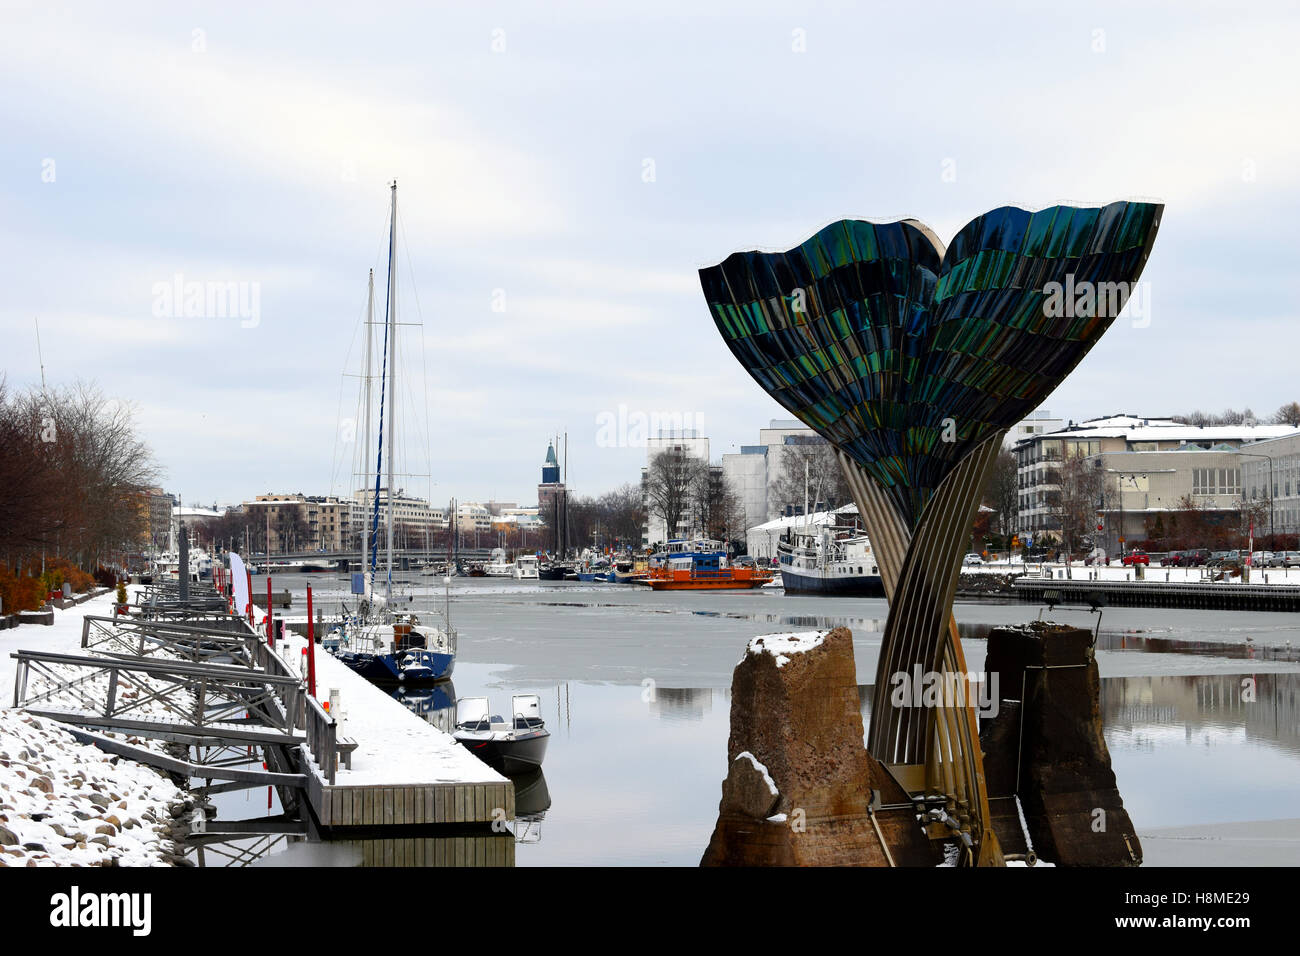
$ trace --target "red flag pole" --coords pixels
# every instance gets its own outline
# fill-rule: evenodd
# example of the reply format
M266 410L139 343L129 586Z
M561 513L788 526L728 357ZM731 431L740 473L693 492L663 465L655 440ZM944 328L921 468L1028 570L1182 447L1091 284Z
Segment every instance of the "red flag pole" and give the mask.
M307 612L308 616L307 629L307 637L308 691L310 696L315 697L316 691L314 651L314 632L312 590L310 585L307 585Z
M274 642L272 612L272 581L269 572L267 578L267 641L269 647L274 648Z

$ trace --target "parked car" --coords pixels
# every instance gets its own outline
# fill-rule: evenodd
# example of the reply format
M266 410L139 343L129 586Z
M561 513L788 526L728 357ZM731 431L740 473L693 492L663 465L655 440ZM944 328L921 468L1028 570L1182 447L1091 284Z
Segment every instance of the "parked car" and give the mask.
M982 557L976 553L967 553L963 559L963 566L981 566L985 563Z
M1085 557L1084 562L1085 566L1100 566L1108 563L1105 550L1101 548L1095 548Z
M1149 557L1146 552L1135 549L1124 554L1122 561L1124 566L1149 565Z
M1268 567L1274 553L1270 551L1255 551L1250 553L1250 562L1253 567Z
M1183 552L1183 563L1179 566L1202 566L1209 560L1211 553L1208 549L1200 548L1188 550Z
M1215 568L1221 566L1230 556L1233 552L1225 551L1213 551L1205 563L1206 567Z
M1164 567L1178 567L1185 566L1186 552L1180 551L1171 551L1160 559L1160 565Z

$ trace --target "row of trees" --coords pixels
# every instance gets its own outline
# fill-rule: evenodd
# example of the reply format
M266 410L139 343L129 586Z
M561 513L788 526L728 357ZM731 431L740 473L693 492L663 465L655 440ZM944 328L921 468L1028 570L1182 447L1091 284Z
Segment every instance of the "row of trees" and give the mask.
M650 459L642 485L647 518L655 518L663 522L669 539L688 527L709 537L728 542L743 534L746 521L742 503L719 468L689 454L682 448L669 448Z
M1173 416L1173 420L1197 426L1236 425L1264 422L1274 424L1282 424L1300 427L1300 403L1292 401L1281 406L1270 416L1261 421L1248 407L1238 411L1230 408L1219 414L1207 413L1199 409L1187 414Z
M82 382L67 386L14 391L0 378L0 559L10 576L22 577L62 556L70 566L87 572L114 562L143 539L148 520L146 490L157 481L158 469L150 449L136 434L133 409L128 405L105 397L95 385Z

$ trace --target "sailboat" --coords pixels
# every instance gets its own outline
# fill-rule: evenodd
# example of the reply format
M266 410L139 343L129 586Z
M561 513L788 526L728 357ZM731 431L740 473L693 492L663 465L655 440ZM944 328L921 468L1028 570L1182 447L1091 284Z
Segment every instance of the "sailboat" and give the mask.
M396 260L395 255L397 212L396 182L391 183L391 208L388 259L388 280L378 417L378 434L370 528L362 537L361 571L353 577L353 593L360 597L356 613L345 613L325 645L345 665L375 683L411 685L441 681L452 677L458 637L450 622L448 595L444 608L444 628L422 623L415 614L398 610L393 595L394 465L396 350ZM369 455L374 309L374 271L370 275L367 310L364 390L363 455ZM376 586L381 483L387 465L386 518L385 574L382 589ZM385 459L385 410L387 414L388 455Z

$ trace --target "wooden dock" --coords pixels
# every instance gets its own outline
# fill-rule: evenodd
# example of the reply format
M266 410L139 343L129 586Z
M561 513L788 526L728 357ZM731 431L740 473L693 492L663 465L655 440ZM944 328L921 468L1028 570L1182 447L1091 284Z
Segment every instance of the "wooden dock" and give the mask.
M1125 607L1144 607L1291 612L1300 611L1300 586L1227 583L1195 583L1146 580L1120 581L1078 580L1020 577L1014 583L1014 594L1022 603Z
M297 665L306 639L291 634L271 645L264 634L214 604L215 589L195 583L189 603L159 589L130 616L86 616L82 626L82 655L19 651L13 703L77 727L84 740L168 771L210 780L207 792L276 785L285 809L310 814L312 827L329 840L357 840L367 858L417 864L513 865L515 842L507 824L515 820L515 786L451 738L316 646L317 695L326 699L338 692L339 714L331 714L309 691ZM102 737L103 730L151 737L194 748L194 763L180 760ZM260 749L267 770L234 770L249 746ZM137 708L145 699L159 705L145 713Z

